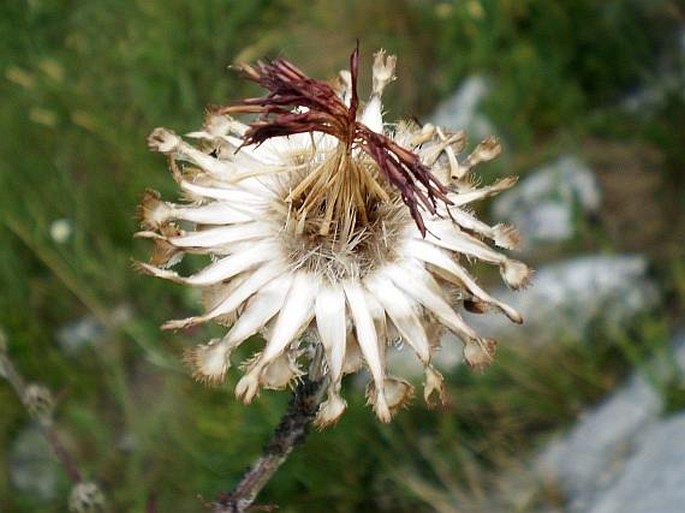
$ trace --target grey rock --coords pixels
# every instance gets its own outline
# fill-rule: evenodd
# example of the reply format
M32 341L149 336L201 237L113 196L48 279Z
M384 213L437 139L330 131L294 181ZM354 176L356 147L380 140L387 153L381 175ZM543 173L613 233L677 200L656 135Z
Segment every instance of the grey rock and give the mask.
M488 82L481 76L475 75L466 79L455 93L439 105L429 118L430 122L438 126L453 130L465 129L471 138L480 140L495 133L494 127L478 109L483 99L487 96L489 89Z
M652 114L665 105L668 99L672 95L679 95L681 99L685 99L685 78L675 73L665 74L650 87L643 88L629 95L623 99L621 106L628 112L635 115L643 116Z
M626 386L612 396L597 409L583 417L567 436L552 442L542 454L536 465L540 474L547 482L561 489L568 500L568 508L572 511L585 511L598 490L608 486L622 469L630 453L632 440L649 426L654 424L662 408L661 397L642 377L633 377Z
M599 500L589 511L593 513L680 513L685 510L685 412L652 426L642 439L638 449L628 462L620 478Z
M96 345L105 335L106 331L103 325L91 314L74 322L68 324L59 329L56 335L57 342L63 351L68 354L76 354L83 348L89 345Z
M96 346L104 343L107 333L105 326L93 315L87 315L80 319L64 326L57 331L56 338L59 345L64 352L69 355L76 355L83 349L92 345ZM111 322L117 326L126 323L131 319L132 315L131 309L129 305L123 304L116 307L109 313Z
M46 502L56 498L60 468L58 463L52 455L51 449L38 427L33 425L22 430L13 441L9 451L9 468L10 480L14 487L20 491L33 496L40 501Z
M575 221L578 212L588 215L598 210L601 200L601 195L597 179L591 170L580 160L573 156L563 156L554 162L534 171L514 188L502 194L493 203L494 218L512 222L522 233L522 249L527 250L546 243L555 243L571 239L577 232Z
M564 338L573 339L583 339L587 329L602 326L608 333L621 332L634 316L652 309L659 303L660 295L658 287L647 275L647 259L638 255L621 255L615 256L591 255L572 259L540 267L536 272L531 287L523 291L513 291L502 288L494 292L495 296L517 309L525 317L523 326L514 325L502 315L481 315L465 314L466 321L484 335L497 339L523 339L533 344L542 345Z
M568 434L553 441L540 453L533 466L538 479L561 490L567 501L567 511L599 513L674 513L682 511L685 498L685 413L671 419L661 420L664 404L661 396L644 376L638 373L591 412L582 417ZM676 363L681 372L685 371L685 331L673 338L673 351L667 358ZM672 366L663 361L655 361L653 379L667 379ZM642 500L649 495L651 500Z
M685 26L681 26L675 35L677 43L674 47L672 52L667 52L665 56L661 58L662 63L657 76L648 83L625 97L621 103L622 107L631 114L638 115L642 119L653 114L665 106L670 97L679 96L681 100L685 100L685 69L682 64L685 59Z
M638 255L618 255L614 256L590 255L546 265L537 269L531 286L523 291L514 291L501 287L491 291L492 295L515 308L523 315L524 325L516 325L503 315L493 312L482 314L463 313L464 320L482 336L509 343L519 342L542 347L563 340L584 340L589 329L602 328L607 335L617 335L625 331L635 316L649 311L659 304L662 295L655 282L647 275L648 263L645 257ZM441 350L434 356L434 362L442 369L452 369L462 362L462 344L451 332L446 332L441 341ZM421 368L410 356L412 351L390 353L390 363L403 374L420 375Z

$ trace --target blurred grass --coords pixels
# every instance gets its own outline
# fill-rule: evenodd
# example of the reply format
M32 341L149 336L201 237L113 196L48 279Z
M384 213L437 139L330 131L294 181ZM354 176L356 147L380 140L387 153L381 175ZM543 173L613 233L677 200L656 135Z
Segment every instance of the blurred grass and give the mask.
M425 115L471 73L482 73L493 81L493 92L483 108L514 150L512 159L521 170L560 149L574 150L591 133L650 144L665 155L664 179L678 186L674 200L683 216L683 100L673 97L647 120L621 113L614 107L621 97L658 76L654 51L674 43L670 35L681 10L670 1L586 0L568 3L543 0L393 1L206 1L8 0L0 6L0 241L0 325L9 335L11 355L24 374L62 393L57 415L68 443L87 474L102 482L115 511L142 511L150 495L157 497L159 512L200 510L195 494L211 498L229 487L254 457L284 409L287 394L268 394L249 409L232 400L231 383L212 392L191 381L176 362L183 346L207 333L160 334L158 324L197 308L195 300L173 285L143 278L130 271L130 257L144 258L145 250L132 242L136 199L151 186L171 198L175 192L159 158L145 150L145 136L156 126L167 126L182 133L200 125L205 104L225 103L255 91L225 68L236 60L286 55L316 76L328 77L347 65L348 54L359 37L365 64L378 46L399 54L399 79L386 99L390 118ZM503 350L497 364L483 376L460 369L447 377L454 403L442 411L428 411L418 402L389 426L380 426L349 383L350 409L336 428L313 435L268 487L263 500L277 502L283 511L457 511L455 504L475 505L488 491L490 472L534 445L537 436L564 424L614 386L618 379L663 343L663 332L637 329L617 344L568 341L540 360L534 352ZM8 387L0 386L0 511L65 511L61 498L46 504L11 488L7 450L28 419ZM93 315L106 327L104 340L69 356L55 342L58 329L87 315ZM670 249L658 265L672 307L658 324L681 315L684 281L682 244L663 243ZM73 235L61 244L49 235L56 219L68 219ZM131 316L120 323L112 312L121 304L130 308ZM58 498L67 494L67 481L62 478Z

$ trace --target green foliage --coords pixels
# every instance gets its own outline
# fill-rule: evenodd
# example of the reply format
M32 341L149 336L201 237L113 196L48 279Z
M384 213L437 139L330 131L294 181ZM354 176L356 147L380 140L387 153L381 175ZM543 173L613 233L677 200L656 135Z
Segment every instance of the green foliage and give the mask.
M571 125L583 117L587 109L615 99L623 91L634 86L647 75L653 65L650 56L656 43L654 36L644 29L651 13L630 0L584 0L570 3L559 2L485 0L442 3L438 50L446 71L442 76L441 90L450 90L454 77L463 77L475 72L484 73L494 80L494 93L489 102L488 112L496 122L506 120L506 131L520 142L530 142L532 134Z
M357 37L366 63L380 45L400 55L399 80L387 101L391 116L424 114L468 75L480 72L492 80L493 92L485 109L516 145L534 146L554 133L590 126L589 113L632 88L652 68L651 51L661 38L647 27L667 25L658 1L648 10L629 0L562 2L535 0L327 2L263 1L8 0L0 6L0 216L0 325L8 334L11 356L26 377L46 383L59 397L57 420L86 474L100 480L115 511L143 511L150 496L156 497L160 512L201 510L196 493L212 499L219 490L228 490L259 450L284 409L287 393L268 394L248 408L232 399L232 384L210 391L191 381L178 362L183 346L207 333L160 333L158 325L197 306L179 287L140 277L130 270L130 258L144 258L143 250L132 241L138 196L148 187L174 195L161 158L146 151L145 138L154 126L167 126L182 132L198 127L206 104L225 103L255 91L225 68L234 61L286 54L317 76L331 75L344 66ZM417 402L391 426L379 426L357 389L349 382L350 407L339 426L313 435L267 488L263 500L277 502L283 511L432 511L484 492L483 477L503 461L531 445L531 437L562 424L608 389L643 355L568 343L542 362L533 354L506 352L490 372L479 376L460 370L447 377L455 402L442 411L428 411ZM11 442L27 424L26 414L4 383L0 383L0 511L66 511L62 501L44 504L11 488L7 458ZM682 126L682 103L677 98L638 133L668 151L669 163L683 163ZM73 356L59 348L57 330L89 314L104 326L104 336ZM67 219L74 231L63 243L50 236L51 225L58 219ZM685 289L682 266L675 269L678 304ZM131 315L119 320L113 312L124 304Z

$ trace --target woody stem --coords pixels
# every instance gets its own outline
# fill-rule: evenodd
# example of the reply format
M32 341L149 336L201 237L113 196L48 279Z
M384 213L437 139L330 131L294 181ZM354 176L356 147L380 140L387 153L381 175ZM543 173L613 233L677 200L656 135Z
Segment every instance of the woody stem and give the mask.
M268 511L273 508L267 506L253 506L256 497L291 453L295 447L303 442L316 415L325 389L325 379L313 381L306 376L298 385L287 409L272 437L265 447L262 454L246 473L236 487L229 493L221 494L216 502L212 504L212 513L242 513L250 511Z

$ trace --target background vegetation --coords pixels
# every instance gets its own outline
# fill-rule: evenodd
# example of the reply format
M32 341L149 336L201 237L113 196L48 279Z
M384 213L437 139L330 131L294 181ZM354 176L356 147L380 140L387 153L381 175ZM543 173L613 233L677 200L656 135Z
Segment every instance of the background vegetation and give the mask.
M199 511L196 494L210 498L229 488L258 452L284 409L287 393L268 394L248 408L232 400L233 379L219 390L207 390L189 378L177 360L183 348L207 333L160 333L158 325L198 307L182 288L136 275L130 268L131 257L145 259L146 249L132 241L137 200L147 186L175 196L161 158L146 151L145 136L157 125L184 132L201 125L204 105L228 102L256 91L225 69L230 62L285 55L315 76L326 77L347 66L347 56L359 37L365 62L379 46L399 55L399 79L386 102L390 117L424 116L472 72L486 75L494 86L484 111L505 136L509 154L507 164L521 172L564 150L601 160L609 143L619 158L647 152L660 162L655 191L664 228L643 235L613 231L605 224L588 228L588 237L567 249L638 250L650 255L667 301L662 310L630 327L618 344L565 340L543 359L524 349L504 348L495 366L482 376L460 369L446 377L454 402L440 411L426 410L419 401L389 426L381 426L350 383L351 408L336 427L313 435L267 488L262 501L279 503L282 511L450 511L455 498L476 505L493 484L495 474L522 457L548 433L570 421L668 338L668 327L682 317L685 292L684 216L685 112L682 95L666 92L647 110L629 111L619 106L626 96L660 84L663 69L685 69L685 64L658 56L677 56L676 28L685 24L685 13L676 1L594 0L316 1L147 0L5 0L0 9L0 324L8 336L10 354L24 375L59 392L57 416L62 436L86 473L102 484L114 512L141 512L153 497L159 512ZM61 478L56 499L47 503L11 487L8 448L28 423L27 415L9 387L0 382L0 512L66 511L67 477ZM101 323L84 348L68 351L59 345L60 329L85 317ZM58 242L49 232L57 219L67 219L74 232L65 242ZM627 196L635 199L640 183L627 184ZM639 210L639 205L618 201L618 209Z

